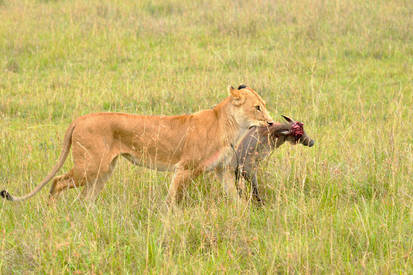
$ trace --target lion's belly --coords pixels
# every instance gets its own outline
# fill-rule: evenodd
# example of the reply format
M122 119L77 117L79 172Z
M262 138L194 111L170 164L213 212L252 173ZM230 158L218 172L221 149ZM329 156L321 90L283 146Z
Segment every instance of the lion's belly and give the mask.
M156 160L141 158L136 157L130 154L123 154L122 156L129 160L131 162L135 165L155 170L160 171L173 171L175 166L174 164L162 162L158 160Z

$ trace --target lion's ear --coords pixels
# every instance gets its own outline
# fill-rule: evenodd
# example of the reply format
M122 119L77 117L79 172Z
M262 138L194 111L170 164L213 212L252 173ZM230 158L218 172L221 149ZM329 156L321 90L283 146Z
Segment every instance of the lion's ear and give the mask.
M236 90L233 86L229 85L231 86L228 86L228 90L229 94L233 96L236 91Z
M236 106L242 105L245 101L245 96L243 96L241 92L233 87L231 86L229 86L228 89L230 94L232 98L232 104Z

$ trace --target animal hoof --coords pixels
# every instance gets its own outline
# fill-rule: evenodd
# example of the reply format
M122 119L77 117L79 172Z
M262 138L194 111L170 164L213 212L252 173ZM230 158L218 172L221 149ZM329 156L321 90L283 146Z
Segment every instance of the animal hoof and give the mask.
M259 198L256 202L256 205L259 207L263 207L264 205L264 201L260 199Z

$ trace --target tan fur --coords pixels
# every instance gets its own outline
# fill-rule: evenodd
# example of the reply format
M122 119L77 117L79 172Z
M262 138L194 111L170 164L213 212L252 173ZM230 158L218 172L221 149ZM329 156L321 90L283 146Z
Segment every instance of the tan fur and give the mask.
M265 125L272 120L265 107L265 103L256 92L249 88L239 90L229 87L230 96L212 109L205 110L189 115L167 116L151 116L116 113L98 113L85 115L78 118L71 124L66 133L61 156L58 163L50 174L29 194L20 198L11 196L5 191L10 198L15 201L29 198L35 194L54 177L63 164L71 147L74 165L68 173L54 179L50 192L50 198L55 199L62 190L80 186L84 186L83 197L93 200L103 187L106 180L110 177L119 156L124 157L135 164L158 170L173 170L174 174L169 190L168 199L173 203L180 200L182 196L182 190L189 181L205 171L214 170L226 181L226 190L231 193L235 192L234 180L228 179L231 172L225 170L230 163L232 157L231 144L235 144L241 135L251 126ZM257 104L261 107L261 111L256 109Z

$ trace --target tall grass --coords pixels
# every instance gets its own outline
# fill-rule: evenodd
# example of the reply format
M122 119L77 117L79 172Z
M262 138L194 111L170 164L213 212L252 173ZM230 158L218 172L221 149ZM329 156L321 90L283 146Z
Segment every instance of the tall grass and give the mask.
M260 190L266 203L261 209L247 203L238 205L226 199L219 183L210 174L199 178L189 187L185 201L174 214L166 212L164 203L171 175L134 167L122 160L95 204L88 204L78 200L79 190L67 191L54 207L47 207L47 190L25 203L0 202L0 272L5 274L50 273L186 273L413 273L413 130L413 2L400 0L384 1L339 0L251 1L16 1L2 0L0 4L0 186L17 195L28 192L47 174L57 160L65 129L73 118L91 112L109 111L166 115L193 112L213 106L227 96L225 86L246 83L262 94L274 118L281 120L280 114L288 115L305 123L306 132L317 141L313 148L285 145L276 151L260 171ZM72 166L69 159L62 170L66 171Z

